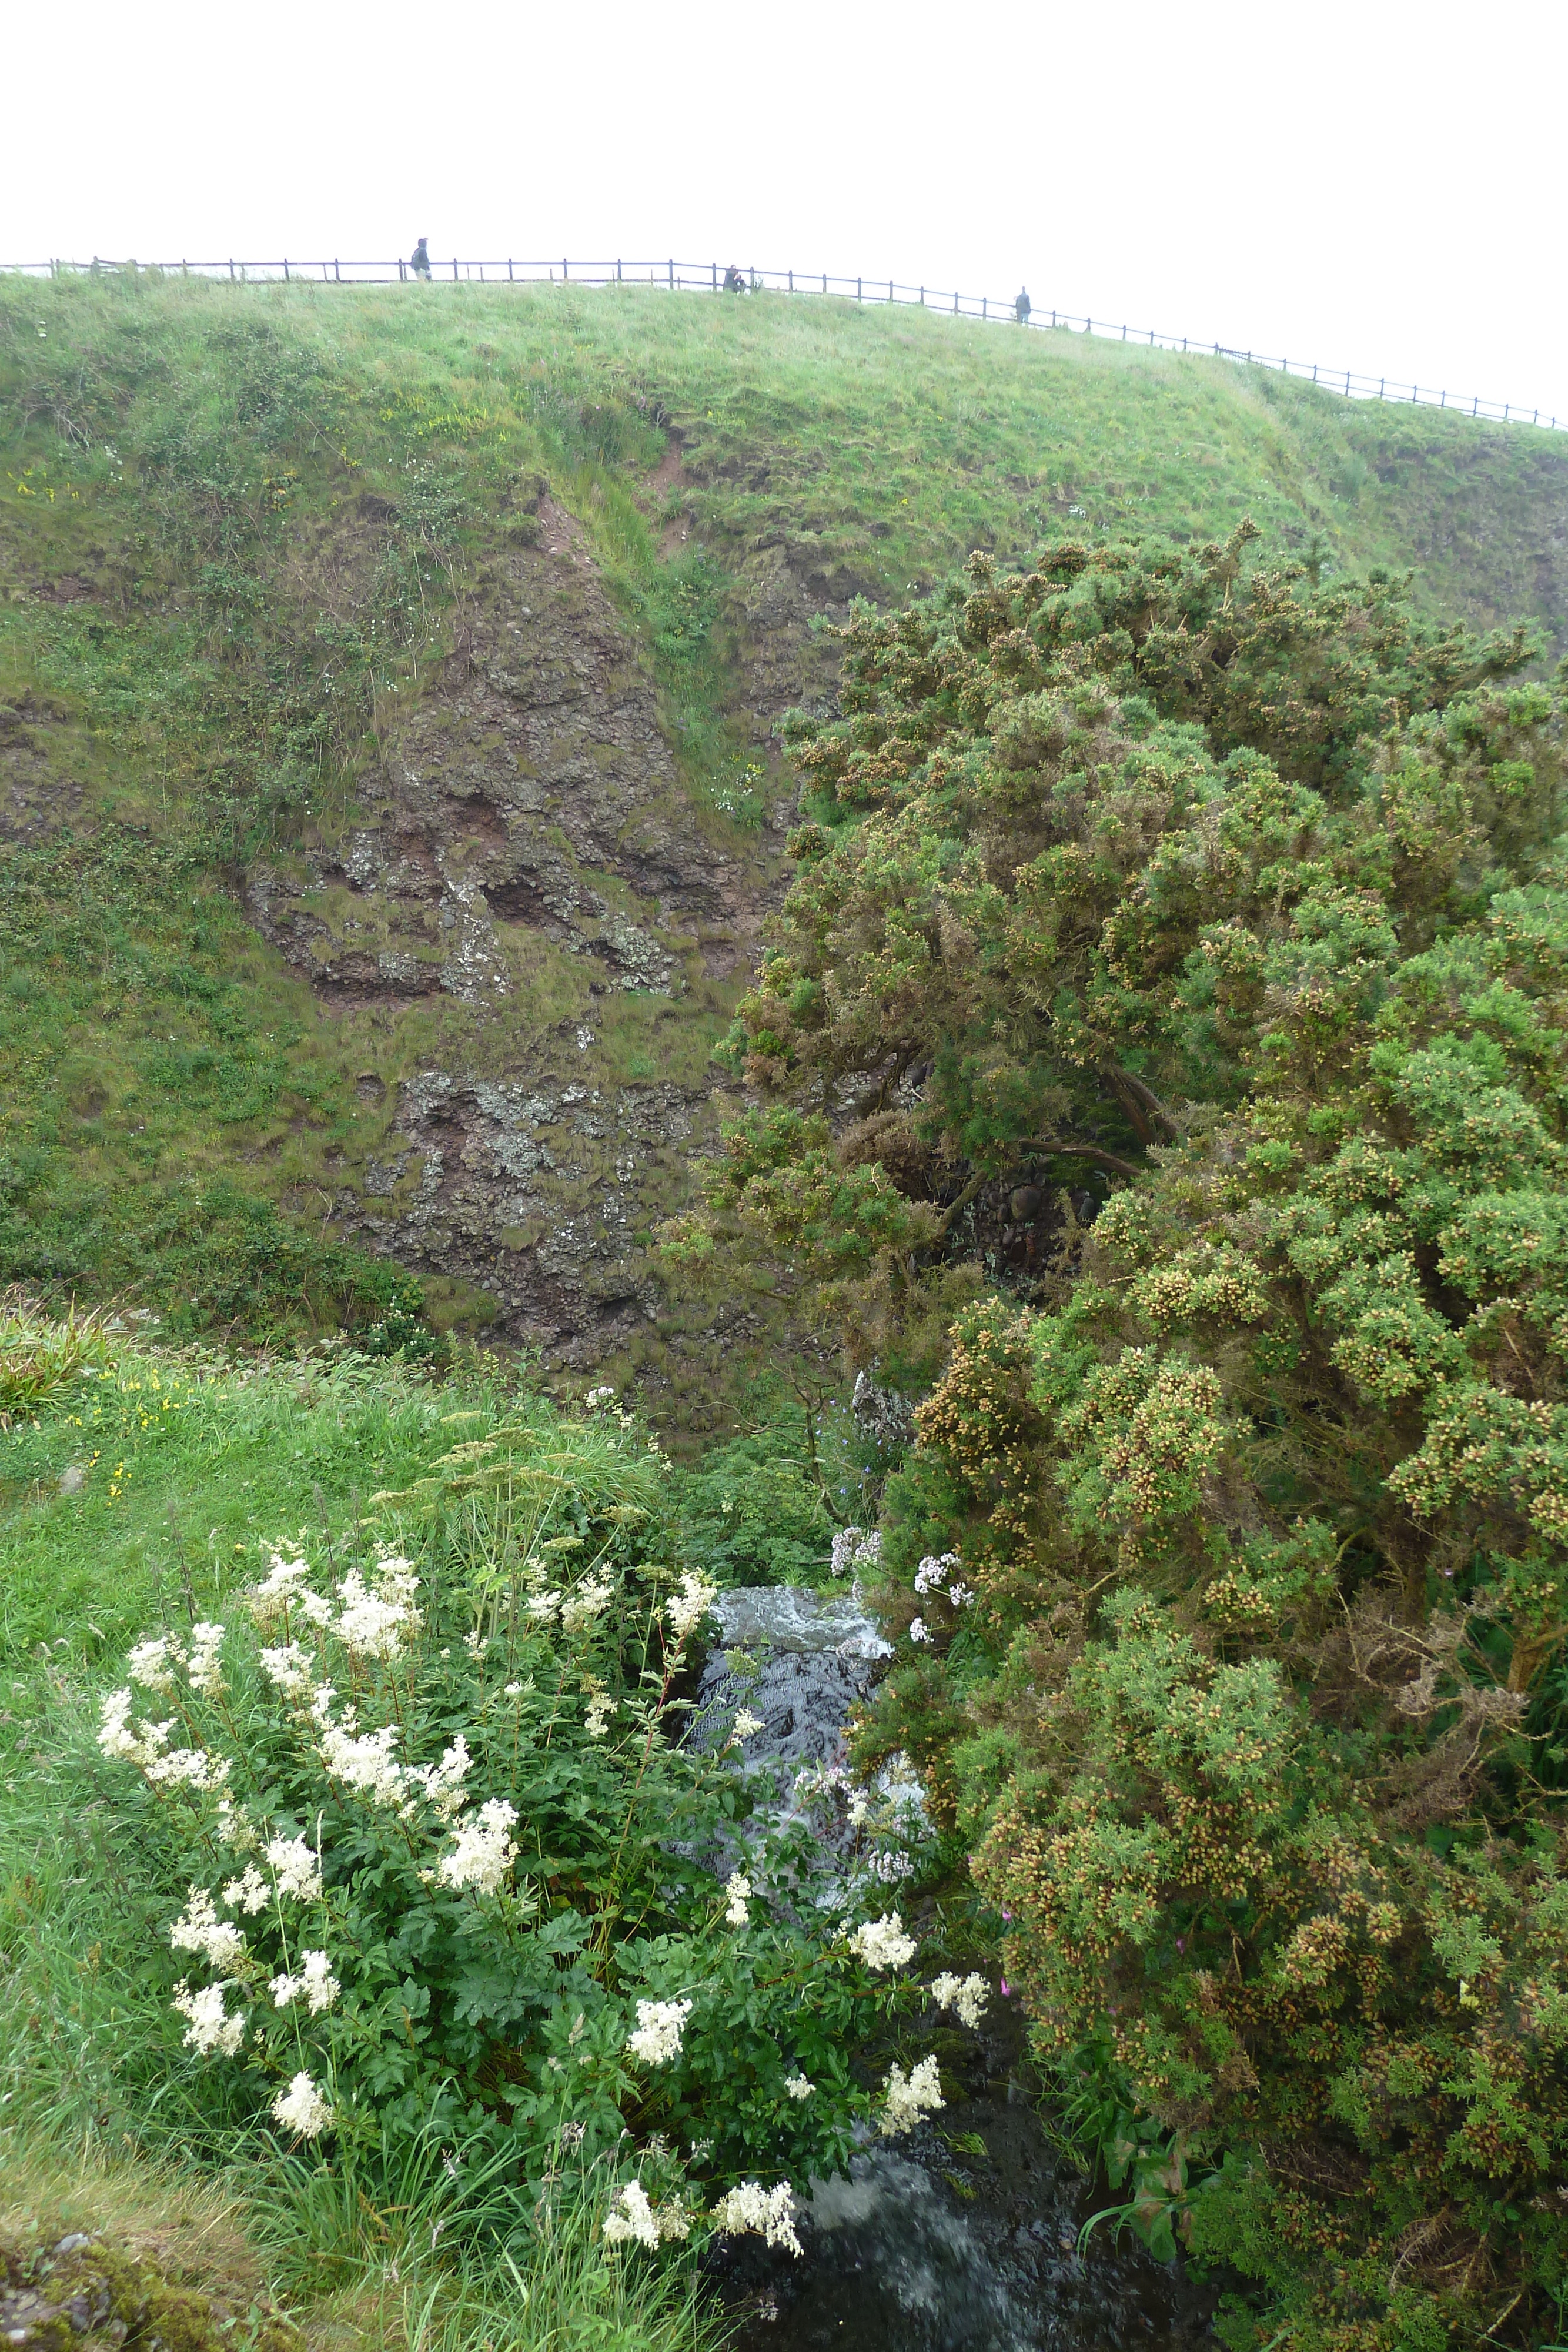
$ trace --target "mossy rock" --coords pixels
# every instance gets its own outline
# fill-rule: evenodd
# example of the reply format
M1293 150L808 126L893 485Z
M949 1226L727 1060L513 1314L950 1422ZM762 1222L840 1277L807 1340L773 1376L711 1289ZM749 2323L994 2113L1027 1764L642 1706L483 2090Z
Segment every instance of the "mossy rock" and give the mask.
M257 2303L238 2324L205 2294L174 2284L154 2266L97 2237L75 2231L45 2247L27 2249L0 2240L0 2343L22 2352L92 2352L99 2347L124 2347L124 2352L305 2352L302 2333L267 2303Z

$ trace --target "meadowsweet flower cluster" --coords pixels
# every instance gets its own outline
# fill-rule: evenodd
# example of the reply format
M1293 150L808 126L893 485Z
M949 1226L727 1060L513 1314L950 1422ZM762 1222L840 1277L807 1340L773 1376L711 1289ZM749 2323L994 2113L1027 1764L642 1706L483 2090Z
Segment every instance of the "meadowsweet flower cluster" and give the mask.
M304 1905L319 1900L323 1892L319 1854L302 1835L289 1838L280 1837L269 1841L266 1848L266 1859L273 1873L277 1894Z
M638 2024L627 2038L625 2047L643 2063L653 2067L669 2063L681 2053L684 2026L694 2007L691 1999L666 2002L639 1999L636 2005Z
M379 1560L371 1573L374 1580L369 1584L358 1570L351 1570L336 1588L342 1606L332 1628L344 1648L353 1656L389 1660L399 1657L409 1637L418 1631L423 1621L413 1600L420 1581L406 1559L390 1558Z
M640 2181L630 2181L620 2189L602 2226L603 2238L610 2243L634 2242L654 2250L663 2242L684 2241L690 2236L693 2217L689 2209L677 2200L668 2200L655 2209Z
M927 2114L940 2110L946 2105L940 2088L936 2059L927 2056L906 2074L897 2063L893 2065L883 2084L883 2107L878 2128L886 2136L895 2136L916 2126Z
M982 2020L990 1995L986 1978L976 1972L962 1979L946 1970L935 1979L932 1985L932 1996L938 2007L953 2010L964 2025L977 2029Z
M455 1890L470 1889L490 1896L497 1892L518 1851L509 1832L517 1817L515 1806L504 1800L489 1800L481 1806L476 1817L457 1825L452 1850L441 1859L437 1872L442 1882Z
M219 1983L191 1991L187 1981L182 1979L172 1997L172 2007L189 2021L182 2041L202 2056L237 2054L245 2037L246 2019L243 2013L225 2014L225 1985Z
M796 2205L793 2191L786 2181L766 2190L756 2180L745 2180L730 2190L713 2210L713 2220L723 2232L760 2234L768 2244L787 2248L793 2255L800 2256L804 2251L795 2228Z
M218 1920L210 1895L202 1887L192 1885L185 1912L169 1927L168 1934L172 1949L200 1954L219 1972L231 1973L247 1951L245 1933L234 1924Z
M270 1980L268 1986L276 2008L285 2010L302 1998L311 2016L318 2016L332 2010L341 1991L340 1981L333 1974L325 1950L304 1950L300 1955L298 1974L280 1974Z
M916 1950L895 1912L853 1926L883 1858L873 1852L836 1880L831 1906L764 1904L758 1892L798 1867L801 1808L735 1800L735 1743L763 1734L761 1717L742 1706L731 1719L729 1748L701 1753L674 1738L671 1678L717 1597L712 1581L688 1570L670 1593L663 1571L606 1544L571 1578L559 1565L584 1538L535 1531L509 1593L487 1594L483 1623L449 1622L455 1578L424 1591L410 1559L390 1549L323 1577L297 1546L273 1551L239 1621L141 1641L101 1706L99 1746L165 1800L148 1814L188 1891L164 1930L183 2048L210 2063L238 2060L258 2079L268 2127L303 2145L391 2106L459 2119L477 2091L471 2002L493 1983L528 1985L506 2089L531 2145L580 2147L622 2173L601 2226L604 2242L655 2250L709 2227L748 2231L798 2252L791 2189L736 2177L758 2147L758 2077L691 2048L695 2020L737 2018L789 2062L763 2069L780 2142L798 2161L824 2160L884 2110L839 2061L881 2018L918 2010L921 1987L898 1976ZM524 1818L532 1849L535 1806L560 1886L616 1889L614 1904L578 1911L513 1886ZM620 1979L680 1988L677 1998L583 1997L578 1958L601 1927L623 1948ZM670 1853L707 1851L742 1822L746 1844L720 1881L670 1868ZM841 1812L852 1787L842 1766L818 1767L819 1796ZM897 1818L897 1770L885 1767L875 1795L878 1825ZM642 1612L638 1645L623 1631L631 1611ZM398 1970L389 2008L387 1953Z
M331 2109L307 2070L296 2073L286 2090L278 2092L269 2110L281 2127L302 2138L315 2138L330 2126Z
M917 1948L916 1941L903 1930L900 1915L895 1910L875 1921L862 1924L849 1938L851 1947L870 1970L878 1971L903 1967L913 1958Z
M687 1570L682 1574L680 1591L666 1601L664 1611L666 1622L677 1643L683 1646L711 1610L717 1598L717 1587L695 1571Z

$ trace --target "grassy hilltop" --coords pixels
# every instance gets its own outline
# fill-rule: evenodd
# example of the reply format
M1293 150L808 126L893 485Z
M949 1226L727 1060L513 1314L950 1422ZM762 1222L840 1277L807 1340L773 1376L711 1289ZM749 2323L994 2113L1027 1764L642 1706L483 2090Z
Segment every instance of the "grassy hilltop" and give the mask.
M131 1297L189 1327L254 1330L342 1320L403 1337L420 1299L385 1261L413 1258L436 1323L531 1331L518 1281L555 1228L579 1231L586 1255L553 1271L605 1324L572 1357L626 1373L659 1361L646 1246L712 1128L708 1054L727 1025L779 877L790 785L770 736L782 709L831 691L832 652L812 620L927 586L977 544L1013 557L1062 534L1217 536L1249 513L1273 544L1335 569L1416 565L1423 599L1479 621L1534 614L1555 637L1568 625L1568 447L1549 433L1364 405L1232 364L809 298L674 299L656 289L310 289L119 279L0 286L0 1271L49 1291ZM388 793L402 745L453 727L453 678L476 626L543 609L557 667L570 674L585 619L559 584L568 561L609 603L671 752L641 815L723 881L725 952L578 853L571 873L606 910L592 939L505 926L491 940L507 1005L423 986L386 1003L342 982L375 912L332 859ZM400 1087L430 1067L549 1090L557 1168L494 1261L477 1241L412 1243L420 1157L393 1149ZM601 1219L615 1142L562 1145L566 1088L583 1077L647 1135L646 1160L619 1223ZM609 994L586 978L615 920L653 943ZM257 874L319 944L290 958L256 921ZM644 982L661 958L676 975L673 999ZM517 572L542 548L557 572ZM469 1223L507 1223L492 1200Z

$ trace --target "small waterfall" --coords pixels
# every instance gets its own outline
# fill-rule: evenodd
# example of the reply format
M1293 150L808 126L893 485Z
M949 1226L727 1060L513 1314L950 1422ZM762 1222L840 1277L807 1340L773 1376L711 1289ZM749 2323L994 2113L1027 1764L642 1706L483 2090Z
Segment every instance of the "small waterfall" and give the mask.
M1190 2352L1214 2342L1208 2324L1215 2298L1128 2240L1097 2232L1081 2255L1077 2235L1094 2205L1092 2187L1049 2140L1029 2078L1023 2020L997 1994L980 2032L942 2037L943 2078L963 2087L936 2119L894 2143L870 2146L852 2161L851 2177L816 2183L799 2225L807 2253L799 2261L747 2238L732 2242L716 2263L725 2301L740 2324L739 2352ZM740 1707L762 1725L744 1743L744 1769L773 1776L785 1811L796 1773L842 1762L844 1723L891 1652L859 1599L788 1587L727 1591L717 1603L722 1636L703 1675L690 1737L701 1747L722 1742Z

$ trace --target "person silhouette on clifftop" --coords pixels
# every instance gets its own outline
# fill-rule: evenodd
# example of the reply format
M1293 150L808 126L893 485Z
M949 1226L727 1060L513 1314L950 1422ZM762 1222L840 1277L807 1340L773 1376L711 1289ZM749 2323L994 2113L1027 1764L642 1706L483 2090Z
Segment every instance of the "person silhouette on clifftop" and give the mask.
M1027 325L1030 316L1031 305L1027 288L1021 288L1015 300L1015 316L1018 323Z
M427 247L427 238L422 235L410 259L410 267L415 276L428 281L431 277L431 264Z
M742 294L748 290L747 283L737 265L731 264L727 268L723 281L723 290L727 293Z

